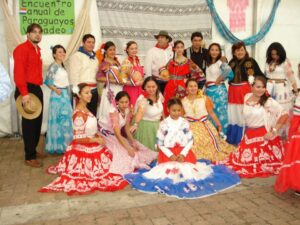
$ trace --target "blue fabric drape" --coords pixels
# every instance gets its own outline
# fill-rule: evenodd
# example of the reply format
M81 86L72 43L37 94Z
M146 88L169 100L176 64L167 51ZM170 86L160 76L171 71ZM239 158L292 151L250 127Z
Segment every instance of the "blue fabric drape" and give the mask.
M207 4L210 9L211 14L213 18L218 30L223 37L228 41L231 43L234 43L238 41L242 41L247 45L253 45L265 37L265 36L269 31L273 23L275 17L276 11L280 2L280 0L274 0L274 1L271 13L268 18L265 24L261 27L260 31L256 34L243 40L241 40L234 35L227 27L222 20L218 14L214 5L213 0L206 0Z

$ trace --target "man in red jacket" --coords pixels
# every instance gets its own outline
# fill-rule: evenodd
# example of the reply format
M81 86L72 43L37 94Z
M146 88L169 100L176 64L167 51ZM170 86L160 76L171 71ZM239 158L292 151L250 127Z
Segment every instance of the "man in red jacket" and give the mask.
M22 104L27 104L32 100L28 94L32 93L38 97L41 102L43 107L43 94L42 90L40 86L43 82L42 71L42 61L41 57L40 48L37 44L41 41L42 35L42 27L38 24L33 23L27 27L27 41L21 44L16 47L13 53L14 61L14 80L16 85L15 98L17 98L20 94L22 97ZM37 153L36 148L39 142L40 134L41 130L43 109L41 113L37 118L30 120L22 117L22 131L25 150L25 162L28 166L35 167L41 167L42 165L37 159Z

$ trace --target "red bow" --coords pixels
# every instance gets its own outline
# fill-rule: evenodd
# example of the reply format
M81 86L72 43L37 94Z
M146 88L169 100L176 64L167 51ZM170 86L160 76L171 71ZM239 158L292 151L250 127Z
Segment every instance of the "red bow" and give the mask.
M149 94L144 90L143 89L142 94L145 98L148 98L149 96Z

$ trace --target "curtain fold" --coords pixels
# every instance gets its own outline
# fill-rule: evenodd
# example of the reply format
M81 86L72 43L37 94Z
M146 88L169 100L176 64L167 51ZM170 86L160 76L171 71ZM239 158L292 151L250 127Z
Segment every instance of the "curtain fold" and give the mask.
M213 18L219 32L226 40L233 44L234 43L238 41L242 41L247 45L253 45L257 43L259 41L264 38L271 28L272 24L273 24L276 12L280 2L280 0L274 0L273 6L270 14L267 20L258 33L243 40L241 40L234 35L227 27L218 14L214 5L213 0L206 0L208 7L210 8L211 14Z

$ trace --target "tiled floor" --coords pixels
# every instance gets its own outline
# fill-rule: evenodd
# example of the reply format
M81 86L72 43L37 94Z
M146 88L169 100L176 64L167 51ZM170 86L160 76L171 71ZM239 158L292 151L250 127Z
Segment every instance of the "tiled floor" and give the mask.
M195 200L180 200L159 195L151 195L138 192L128 187L124 190L113 193L103 193L97 192L89 195L79 196L68 196L63 193L40 193L36 191L41 187L49 183L55 176L44 173L46 167L57 162L60 156L50 156L43 160L45 166L41 169L31 168L24 165L22 141L18 139L1 138L0 143L0 224L36 224L40 225L45 224L61 225L70 224L99 224L103 225L110 224L116 224L159 225L176 224L180 225L191 224L276 224L280 225L291 224L300 224L300 198L295 196L291 192L281 195L276 194L273 189L274 177L262 179L243 179L241 185L214 196ZM43 139L39 148L43 149Z

